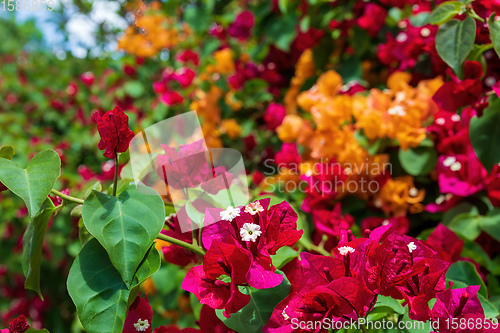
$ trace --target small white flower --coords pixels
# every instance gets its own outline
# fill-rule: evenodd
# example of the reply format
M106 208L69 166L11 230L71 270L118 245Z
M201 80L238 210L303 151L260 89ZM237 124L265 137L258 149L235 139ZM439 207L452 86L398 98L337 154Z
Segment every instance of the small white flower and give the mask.
M401 21L397 24L399 28L403 29L407 27L407 22L405 21Z
M459 162L454 162L450 167L451 170L454 171L459 171L461 168L461 163Z
M416 197L418 194L418 189L416 188L411 188L409 191L409 195L412 197Z
M396 37L396 39L397 41L403 43L401 42L405 42L408 38L407 34L403 32L400 32Z
M252 215L255 215L259 213L264 211L264 209L261 205L259 201L257 201L253 203L249 203L245 208L244 212L249 213Z
M282 314L283 318L286 320L288 320L290 317L285 313L287 312L285 312L288 307L288 305L283 309Z
M460 119L460 115L456 114L452 115L451 119L453 122L457 122L460 121L461 117Z
M313 175L313 171L310 169L306 171L305 176L310 177Z
M382 226L385 226L389 224L390 223L388 219L386 219L382 222Z
M377 208L381 208L382 206L382 200L380 198L376 198L378 199L375 199L374 204L375 207Z
M489 76L487 77L486 77L484 81L486 86L491 87L496 84L496 79L494 77L490 76Z
M165 222L167 222L176 217L176 214L174 213L173 213L169 214L169 215L165 217Z
M410 254L411 253L418 248L417 247L414 243L415 242L409 242L411 243L407 244Z
M395 115L402 116L406 115L406 111L404 109L401 105L396 105L388 110L388 113L391 115Z
M423 37L427 37L429 36L431 32L430 29L426 28L423 28L421 31L421 36Z
M241 229L240 230L240 237L242 237L242 241L250 241L255 242L257 239L262 233L260 230L260 225L252 223L245 223Z
M445 200L445 196L441 195L437 197L435 201L436 204L442 204Z
M350 253L352 253L356 250L355 249L349 246L344 246L339 248L338 249L338 250L340 254L340 255L345 256Z
M446 167L450 167L452 164L456 162L456 158L453 156L448 156L448 158L447 156L443 162L443 165Z
M240 216L240 209L236 207L234 209L232 206L228 206L228 208L224 211L220 212L220 216L222 220L230 221L231 222L235 217Z
M140 319L136 322L138 323L134 323L134 326L136 330L142 332L147 330L150 326L149 322L146 318L145 320Z
M443 118L439 118L434 121L439 125L444 125L445 123L445 119Z

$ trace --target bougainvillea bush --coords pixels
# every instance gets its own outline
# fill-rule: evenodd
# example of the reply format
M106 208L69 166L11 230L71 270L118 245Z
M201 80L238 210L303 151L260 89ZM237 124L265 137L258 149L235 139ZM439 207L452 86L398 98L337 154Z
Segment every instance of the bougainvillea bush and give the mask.
M119 33L102 27L97 33L102 41L116 40L114 51L80 59L67 52L52 54L32 22L2 18L0 28L5 39L0 46L0 138L0 333L41 332L267 332L497 332L500 303L500 23L500 2L493 0L430 1L424 0L181 1L171 0L160 2L124 1L116 11L128 20L129 26ZM175 194L158 190L173 185L165 180L157 187L137 187L129 142L151 125L195 109L207 148L231 148L242 153L250 196L246 204L207 209L199 202L178 209ZM202 176L191 169L198 159L175 164L182 181L212 194L209 199L217 201L216 191L200 181L200 177L232 176L224 170L209 168ZM199 151L200 140L174 149L164 144L163 161L171 161ZM81 15L89 13L93 3L74 2ZM183 217L198 227L183 233Z

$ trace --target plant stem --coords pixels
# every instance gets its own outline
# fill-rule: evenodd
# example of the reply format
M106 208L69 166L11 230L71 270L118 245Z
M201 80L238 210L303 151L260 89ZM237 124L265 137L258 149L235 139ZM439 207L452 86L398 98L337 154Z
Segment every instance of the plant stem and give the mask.
M117 189L118 175L118 154L116 154L115 161L115 172L114 179L113 192L113 196L116 196Z
M205 251L199 247L185 242L169 236L168 236L161 233L156 236L156 238L176 245L177 245L187 249L201 256L202 257L204 257L205 253Z
M84 200L67 195L60 192L54 189L52 189L51 192L52 193L57 196L67 201L79 204L83 204L84 202Z
M317 246L311 243L302 241L303 240L299 240L299 244L303 246L306 249L310 251L314 251L319 253L325 256L332 256L332 254L327 251L322 247Z
M361 325L361 330L362 328L363 333L367 333L368 332L366 327L363 323L363 325Z

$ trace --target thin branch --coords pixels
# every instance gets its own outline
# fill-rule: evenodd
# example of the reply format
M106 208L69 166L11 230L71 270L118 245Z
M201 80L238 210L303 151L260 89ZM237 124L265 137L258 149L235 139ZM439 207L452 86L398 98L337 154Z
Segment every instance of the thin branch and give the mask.
M79 204L83 204L84 202L84 200L82 199L76 198L62 193L54 189L52 189L51 192L52 193L57 196L67 201Z
M116 196L117 189L118 175L118 154L116 154L115 161L115 170L114 179L113 192L113 196Z
M199 247L192 244L187 243L178 239L168 236L164 234L161 233L156 236L156 238L176 245L177 245L187 249L201 256L202 257L204 257L205 253L205 251Z

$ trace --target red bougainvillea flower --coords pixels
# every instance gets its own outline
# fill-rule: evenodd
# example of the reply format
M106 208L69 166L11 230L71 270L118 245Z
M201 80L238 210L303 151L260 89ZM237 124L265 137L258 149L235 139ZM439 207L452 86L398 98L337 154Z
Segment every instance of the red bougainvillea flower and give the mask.
M469 286L465 288L451 289L453 283L450 281L450 288L437 294L436 297L436 302L431 312L431 317L434 322L433 327L437 327L437 332L442 333L463 332L467 330L452 329L451 323L464 321L465 322L476 322L477 319L482 320L483 326L485 325L485 320L484 311L480 302L477 296L480 286ZM470 330L470 332L496 332L496 330L492 328L491 330L484 330L480 329L476 330Z
M166 153L158 156L158 162L157 173L168 185L179 189L197 186L213 178L212 168L207 159L206 154L207 149L203 140L199 140L187 145L180 144L177 149L168 145L160 144Z
M298 167L301 160L300 154L299 154L296 143L283 143L280 151L276 152L275 157L275 163L279 168L284 167L289 168L287 169L297 170Z
M246 278L249 285L258 289L270 288L279 285L282 280L282 276L276 273L270 255L274 255L278 249L284 246L293 246L302 236L302 230L297 230L297 215L291 206L285 201L277 205L269 207L270 199L268 198L256 202L252 208L251 206L234 208L239 210L238 214L228 214L220 209L207 209L205 216L205 223L209 224L204 228L203 237L203 244L206 248L210 249L214 240L219 240L224 243L233 244L244 250L249 256L252 262ZM230 216L224 220L220 220L222 216L226 216Z
M25 316L24 315L20 315L19 317L10 321L8 329L4 329L0 330L0 333L23 333L29 329L30 327Z
M196 73L192 70L184 67L177 70L176 71L173 77L173 79L177 81L184 88L186 88L191 85L192 81L196 77Z
M372 230L383 225L388 225L388 224L392 225L399 234L402 235L406 234L409 230L410 226L410 223L407 217L403 216L399 217L392 217L388 218L378 217L369 217L362 220L361 225L361 230Z
M197 266L190 269L182 283L182 289L190 292L197 296L200 302L209 306L214 309L225 309L224 316L229 317L231 313L236 312L245 306L250 300L250 295L246 295L241 293L238 286L246 283L246 276L251 264L251 259L246 251L235 245L223 243L218 240L214 240L211 247L205 255L203 265ZM223 281L224 277L230 277L231 281L227 283Z
M436 229L428 236L427 243L433 247L437 252L440 259L448 262L453 263L458 260L462 251L464 245L464 241L459 238L455 233L445 226L439 223Z
M180 94L175 91L165 91L161 96L161 101L166 104L166 105L171 106L175 105L180 104L184 101L184 98Z
M231 37L237 38L241 40L244 40L250 37L251 30L254 24L254 18L253 14L249 11L244 11L237 15L235 20L228 28L228 32Z
M149 304L147 295L143 299L139 294L129 308L129 312L125 321L123 333L135 333L140 332L153 333L152 329L151 324L153 316L152 308Z
M318 332L314 329L293 329L291 319L296 317L298 321L320 321L327 317L336 321L355 320L365 315L375 303L376 295L365 286L363 282L355 278L345 276L343 259L328 257L306 253L301 253L301 260L292 262L291 269L284 267L284 271L290 272L289 279L292 285L291 294L278 304L263 331L276 333L301 332L305 331Z
M306 196L301 207L304 212L309 213L316 209L328 208L328 203L337 197L338 192L337 187L344 183L347 180L348 176L340 165L335 160L331 160L325 163L315 163L311 175L305 174L301 176L301 180L306 181L308 186L305 188Z
M280 104L276 103L271 103L267 108L264 115L264 120L268 129L271 130L275 130L282 123L284 118L286 115L286 110L284 106Z
M371 37L376 37L378 33L385 24L385 19L387 15L387 11L382 7L376 4L372 3L368 3L365 7L364 12L362 16L358 18L357 22L360 27L366 30Z
M181 329L179 328L175 325L170 325L166 326L161 326L155 329L153 333L192 333L203 332L199 330L192 328L187 328Z
M192 51L193 50L183 50L177 54L176 59L177 61L186 63L188 62L192 62L193 65L198 66L199 62L199 57L197 53Z
M457 76L449 69L447 71L452 80L443 84L432 98L440 108L447 111L454 112L461 107L473 103L479 99L483 91L483 85L481 79L483 72L482 66L479 62L473 61L466 61L464 67L464 80L459 80Z
M324 247L327 251L331 251L337 245L338 237L340 236L341 230L345 230L350 229L354 223L354 218L349 214L342 215L341 203L337 203L333 209L334 210L318 209L312 212L313 223L315 227L315 231L312 237L313 241L317 244L322 241L323 235L329 236L326 242L324 242Z
M134 136L134 133L129 129L128 116L124 113L120 107L116 106L114 109L107 112L101 116L98 112L94 113L93 118L97 123L99 133L101 137L98 147L101 150L105 150L103 156L114 159L117 153L125 152L128 148L131 140Z
M80 78L83 83L88 86L90 86L93 84L95 77L93 73L91 72L86 72L82 74L81 74Z

